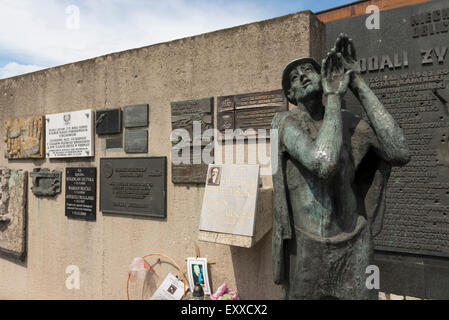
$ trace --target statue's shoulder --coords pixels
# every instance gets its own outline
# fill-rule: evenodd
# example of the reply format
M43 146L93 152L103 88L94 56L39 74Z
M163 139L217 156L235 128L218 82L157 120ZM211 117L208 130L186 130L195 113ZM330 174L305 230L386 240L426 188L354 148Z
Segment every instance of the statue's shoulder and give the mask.
M282 127L286 119L292 119L292 118L298 121L303 121L305 114L303 111L296 109L294 110L281 112L276 114L273 119L272 122L272 128L278 128L278 129Z

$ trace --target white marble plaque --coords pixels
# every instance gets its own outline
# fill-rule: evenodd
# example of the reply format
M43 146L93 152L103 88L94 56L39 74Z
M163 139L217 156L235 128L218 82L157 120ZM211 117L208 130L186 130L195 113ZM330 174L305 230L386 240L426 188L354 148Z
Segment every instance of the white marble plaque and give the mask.
M71 112L49 115L46 116L46 152L47 158L66 158L89 157L94 157L94 118L92 110L83 110L81 111Z
M200 223L200 230L206 231L247 236L253 237L254 233L255 216L256 210L259 181L259 165L209 165Z

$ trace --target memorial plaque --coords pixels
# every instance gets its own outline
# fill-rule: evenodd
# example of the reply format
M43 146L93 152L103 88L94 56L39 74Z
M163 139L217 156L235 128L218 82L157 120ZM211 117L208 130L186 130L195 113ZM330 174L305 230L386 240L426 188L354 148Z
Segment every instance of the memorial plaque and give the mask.
M277 91L264 92L222 97L218 97L218 127L220 131L224 133L227 129L241 129L247 135L256 135L258 129L263 129L270 130L273 117L279 112L288 110L288 102L282 90L275 90ZM269 137L268 132L266 137Z
M31 189L34 195L38 197L53 197L60 193L61 193L61 189L62 171L51 171L48 169L43 169L37 168L29 175L31 176L33 185Z
M92 221L96 221L96 204L97 168L66 168L66 188L65 211L65 215L70 218Z
M123 137L121 134L116 137L107 139L106 139L105 143L105 147L108 151L112 149L122 149L123 147Z
M125 137L125 152L128 153L148 153L148 130L126 130Z
M209 148L211 157L213 163L213 151L210 145L213 141L213 132L210 140L204 139L204 132L214 128L213 114L214 100L211 96L211 98L173 102L171 104L172 130L183 129L189 138L189 142L180 148L181 137L177 140L173 141L172 158L172 182L176 184L204 184L209 163L204 163L201 155L205 148ZM179 164L175 164L173 160L183 150L190 155ZM197 147L194 149L194 141L196 141Z
M63 158L94 157L94 132L93 127L94 119L92 110L83 110L81 111L71 112L49 115L46 116L46 153L48 158Z
M449 113L448 105L449 61L449 3L445 1L432 1L428 3L399 8L381 12L381 29L365 29L366 15L327 23L327 47L331 48L339 33L345 32L354 40L363 77L398 123L402 127L412 154L412 161L403 168L393 168L386 194L386 209L381 233L375 238L375 247L378 251L377 258L381 267L382 291L408 295L417 294L425 298L449 298L449 290L441 284L449 282L449 259L441 259L449 256ZM362 115L367 120L366 113L355 106L359 104L351 92L345 96L347 108Z
M232 234L252 237L254 234L254 229L257 197L259 182L259 165L210 165L208 171L205 195L204 195L200 225L200 230L221 233Z
M101 135L112 134L116 134L121 133L122 128L121 119L121 109L113 109L109 110L102 110L96 111L96 130L97 134Z
M145 104L143 105L128 106L124 108L124 120L125 128L143 127L148 126L149 122L149 104Z
M4 125L5 158L10 159L22 159L43 158L45 157L44 148L44 116L38 116L35 117L24 118L5 120Z
M26 171L19 170L19 171L2 168L0 171L0 187L1 191L0 196L0 255L3 255L24 261L26 257L27 223L27 188L28 176Z
M164 157L153 157L149 158L105 158L101 159L100 180L100 210L104 213L109 213L164 218L166 217L166 173L167 159Z

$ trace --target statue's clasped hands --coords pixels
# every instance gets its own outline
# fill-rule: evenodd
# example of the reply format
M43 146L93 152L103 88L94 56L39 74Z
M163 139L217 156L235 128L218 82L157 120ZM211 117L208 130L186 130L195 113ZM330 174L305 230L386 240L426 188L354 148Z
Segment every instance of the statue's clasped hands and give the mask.
M328 53L327 58L323 60L322 67L322 80L324 95L337 94L341 97L345 94L354 76L360 74L360 66L356 56L356 51L352 40L347 35L342 33L338 37L332 50Z

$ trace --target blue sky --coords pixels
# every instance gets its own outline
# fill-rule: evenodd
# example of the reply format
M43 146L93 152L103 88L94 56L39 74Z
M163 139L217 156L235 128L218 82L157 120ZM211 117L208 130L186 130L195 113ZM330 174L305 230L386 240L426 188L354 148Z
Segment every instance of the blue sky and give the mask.
M281 1L265 0L109 0L0 0L0 78L5 78L50 67L86 59L110 53L172 40L239 25L271 18L304 10L320 11L352 2L347 0L287 0Z

